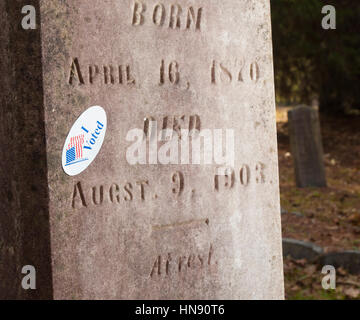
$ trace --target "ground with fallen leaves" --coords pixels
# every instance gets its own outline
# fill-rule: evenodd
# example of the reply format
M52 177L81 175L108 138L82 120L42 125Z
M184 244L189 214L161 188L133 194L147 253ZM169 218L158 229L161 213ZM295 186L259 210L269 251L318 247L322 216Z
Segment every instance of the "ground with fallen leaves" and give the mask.
M296 188L295 183L293 160L290 149L288 130L288 123L284 120L284 116L277 117L283 120L278 123L279 169L280 177L281 207L286 214L282 214L283 237L312 242L324 248L325 252L348 250L360 250L360 117L329 117L321 116L321 127L323 142L328 188ZM323 290L321 284L322 275L320 266L310 264L305 261L296 261L289 258L284 260L286 299L360 299L360 276L349 275L344 269L337 269L337 290Z
M360 299L360 275L352 275L342 268L336 268L336 285L335 289L324 290L322 286L322 280L325 275L321 273L322 267L317 265L308 263L306 260L294 260L289 257L284 260L285 286L285 297L289 300L356 300Z

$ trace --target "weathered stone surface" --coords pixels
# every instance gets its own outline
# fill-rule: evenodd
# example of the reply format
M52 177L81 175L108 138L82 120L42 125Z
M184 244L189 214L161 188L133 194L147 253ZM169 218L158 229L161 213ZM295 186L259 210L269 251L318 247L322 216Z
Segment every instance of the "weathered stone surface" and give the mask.
M296 259L305 259L309 261L314 261L319 258L322 253L323 253L323 249L320 247L312 243L294 239L287 238L283 238L283 256L285 257L289 255L293 258Z
M185 299L283 299L282 256L270 15L270 5L268 0L237 1L233 0L213 1L208 0L167 2L123 0L65 1L46 0L35 1L42 29L27 31L19 29L21 7L26 1L6 1L0 7L5 26L1 32L1 62L8 77L1 79L3 108L0 116L2 124L1 151L7 164L1 168L2 215L1 220L1 253L5 256L0 271L9 280L0 283L2 297L52 297L58 299ZM134 128L144 129L144 119L156 119L159 128L229 129L235 133L234 163L225 176L218 176L218 164L130 164L125 155L132 143L126 140L127 133ZM94 105L101 105L107 111L108 127L102 149L91 165L77 177L66 176L61 165L62 148L71 126L83 111ZM22 264L32 264L37 268L39 281L37 290L24 293L20 286Z
M299 187L326 187L326 181L324 164L323 159L323 151L318 111L317 110L307 106L300 106L293 109L288 112L289 128L291 148L294 161L296 184Z

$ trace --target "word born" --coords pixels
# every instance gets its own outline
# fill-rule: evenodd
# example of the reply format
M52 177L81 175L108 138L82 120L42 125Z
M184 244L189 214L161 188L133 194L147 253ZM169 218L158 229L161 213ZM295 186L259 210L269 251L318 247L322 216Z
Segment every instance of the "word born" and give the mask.
M168 28L176 30L190 30L201 31L201 23L203 8L198 8L197 10L190 6L185 11L181 6L177 4L170 4L168 12L164 5L160 3L156 4L151 12L150 19L155 26L162 27L167 26ZM145 3L139 1L135 1L133 8L132 25L137 26L142 26L145 22L145 17L146 7Z

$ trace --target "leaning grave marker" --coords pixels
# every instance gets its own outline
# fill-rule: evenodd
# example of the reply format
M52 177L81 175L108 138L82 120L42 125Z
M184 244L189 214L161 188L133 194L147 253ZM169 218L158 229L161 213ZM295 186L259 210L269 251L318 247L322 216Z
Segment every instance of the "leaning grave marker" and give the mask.
M1 295L9 294L15 297L53 297L57 299L97 298L138 299L282 299L283 293L281 238L270 14L269 1L181 1L170 3L151 1L48 1L34 1L41 21L41 28L27 33L12 24L20 19L22 1L6 2L3 13L6 24L1 37L9 46L2 46L1 51L8 63L3 62L4 70L16 70L11 79L2 81L5 87L3 120L11 121L7 128L14 143L13 152L21 160L10 165L14 170L1 170L6 199L1 208L6 214L2 220L14 233L3 234L2 254L11 268L1 267L1 273L9 278L1 290ZM149 126L155 123L158 129L170 129L182 135L182 129L231 130L234 134L234 164L220 176L218 163L195 164L183 162L164 164L157 162L164 140L156 144L157 152L150 151ZM75 121L92 106L99 106L105 110L107 117L106 135L101 149L91 164L80 175L68 176L62 168L62 152L70 150L64 143ZM127 155L133 143L128 134L136 127L145 131L144 140L148 147L144 157L137 154L140 163L132 164ZM38 290L24 293L20 288L20 269L24 264L32 264L37 268ZM6 142L2 137L1 146L5 149ZM69 153L69 161L78 155ZM20 143L28 145L24 150ZM16 235L20 231L20 243Z
M320 126L319 114L317 110L308 106L302 105L288 111L290 142L292 154L294 159L295 177L297 187L325 187L327 186L323 152L322 140Z

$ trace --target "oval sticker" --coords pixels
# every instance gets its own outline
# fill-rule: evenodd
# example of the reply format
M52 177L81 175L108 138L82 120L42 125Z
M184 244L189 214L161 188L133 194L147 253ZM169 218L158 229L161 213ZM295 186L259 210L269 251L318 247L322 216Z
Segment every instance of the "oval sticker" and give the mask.
M103 143L107 126L107 119L105 110L99 106L92 106L80 115L73 125L67 137L63 148L62 157L62 166L65 173L71 176L74 176L79 174L87 168L96 157Z

